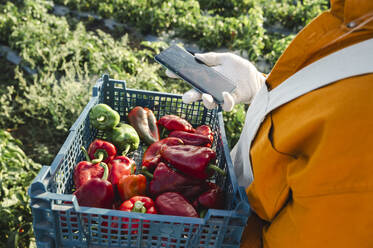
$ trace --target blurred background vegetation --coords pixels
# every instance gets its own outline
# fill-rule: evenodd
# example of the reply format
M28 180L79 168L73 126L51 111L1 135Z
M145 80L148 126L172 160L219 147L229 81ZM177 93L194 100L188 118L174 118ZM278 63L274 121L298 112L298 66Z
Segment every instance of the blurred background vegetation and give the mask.
M102 74L107 73L112 78L125 80L130 88L142 89L176 93L182 93L189 88L185 83L167 78L161 68L153 59L154 55L173 43L178 43L198 52L217 51L230 51L249 59L264 73L268 73L278 58L300 29L328 7L328 0L170 0L15 0L10 1L0 0L0 203L0 247L34 247L30 210L28 206L27 187L38 172L41 164L49 165L67 137L68 131L89 99L92 86ZM239 105L231 112L224 114L229 145L233 146L239 137L245 115L245 105Z

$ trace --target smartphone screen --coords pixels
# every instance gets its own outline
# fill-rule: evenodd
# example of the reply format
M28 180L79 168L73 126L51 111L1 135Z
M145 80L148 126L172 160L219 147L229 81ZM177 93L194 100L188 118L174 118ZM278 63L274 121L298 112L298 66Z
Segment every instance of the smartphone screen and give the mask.
M223 99L222 92L226 91L227 92L231 93L236 87L233 82L212 68L197 60L193 55L177 45L173 45L163 51L159 54L155 56L155 60L168 69L177 75L188 83L197 90L202 93L207 93L213 96L214 100L219 103L223 103Z

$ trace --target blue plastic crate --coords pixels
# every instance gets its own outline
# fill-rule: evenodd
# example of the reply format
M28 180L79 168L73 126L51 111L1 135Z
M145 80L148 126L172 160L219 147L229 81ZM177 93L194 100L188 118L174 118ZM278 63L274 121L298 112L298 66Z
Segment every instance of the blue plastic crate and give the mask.
M105 74L97 83L93 90L93 96L72 127L66 140L50 166L44 166L32 183L29 189L33 219L33 226L38 248L71 247L170 247L176 248L204 247L239 247L242 234L250 213L250 209L244 189L238 186L234 173L225 134L222 113L216 109L208 110L199 102L191 104L183 104L180 95L131 89L127 89L124 81L112 80ZM225 210L210 209L204 218L198 218L144 214L105 209L85 207L80 207L71 193L73 189L73 168L79 161L84 160L80 147L87 146L97 137L101 137L100 133L89 125L88 113L93 106L98 103L106 103L119 112L121 117L121 121L126 121L127 113L134 107L139 105L152 109L157 118L167 114L176 114L186 119L195 126L205 124L210 125L214 132L215 140L213 146L217 153L217 159L218 165L227 172L225 176L217 176L213 179L225 191ZM136 164L140 164L144 148L141 143L139 149L129 155L135 160Z

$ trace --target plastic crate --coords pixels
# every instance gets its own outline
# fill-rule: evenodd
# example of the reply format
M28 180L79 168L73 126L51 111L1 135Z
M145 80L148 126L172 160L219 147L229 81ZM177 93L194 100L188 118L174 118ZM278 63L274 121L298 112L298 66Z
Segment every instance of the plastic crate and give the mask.
M183 104L180 95L131 89L127 89L124 81L112 80L105 74L97 83L93 90L93 95L89 102L71 128L66 140L50 166L44 166L32 183L29 189L33 219L33 226L38 248L69 247L170 247L178 248L203 247L239 247L242 234L250 213L250 209L244 189L238 186L230 157L225 134L222 114L218 109L208 110L199 102L191 104ZM121 117L121 121L126 121L127 112L138 105L152 109L157 118L167 114L175 114L187 119L194 126L205 124L210 125L216 137L212 148L216 148L218 165L227 172L225 176L217 176L213 179L225 191L225 210L209 209L204 218L197 218L161 215L152 215L97 208L80 207L75 197L71 194L73 187L72 175L74 166L84 158L80 148L83 144L86 148L95 137L102 135L90 126L88 115L91 108L98 103L106 103L119 112ZM128 155L135 160L136 164L140 164L144 148L141 143L139 149ZM126 224L127 228L122 228Z

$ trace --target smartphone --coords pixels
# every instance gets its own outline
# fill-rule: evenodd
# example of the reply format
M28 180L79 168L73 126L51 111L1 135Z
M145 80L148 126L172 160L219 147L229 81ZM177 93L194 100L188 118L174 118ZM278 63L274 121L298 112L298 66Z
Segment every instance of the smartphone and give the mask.
M182 48L176 45L172 45L155 56L155 60L162 65L177 75L188 83L199 92L203 93L207 93L211 95L217 103L223 103L223 99L222 92L225 91L231 93L236 87L232 81L217 71L198 60L189 52Z

